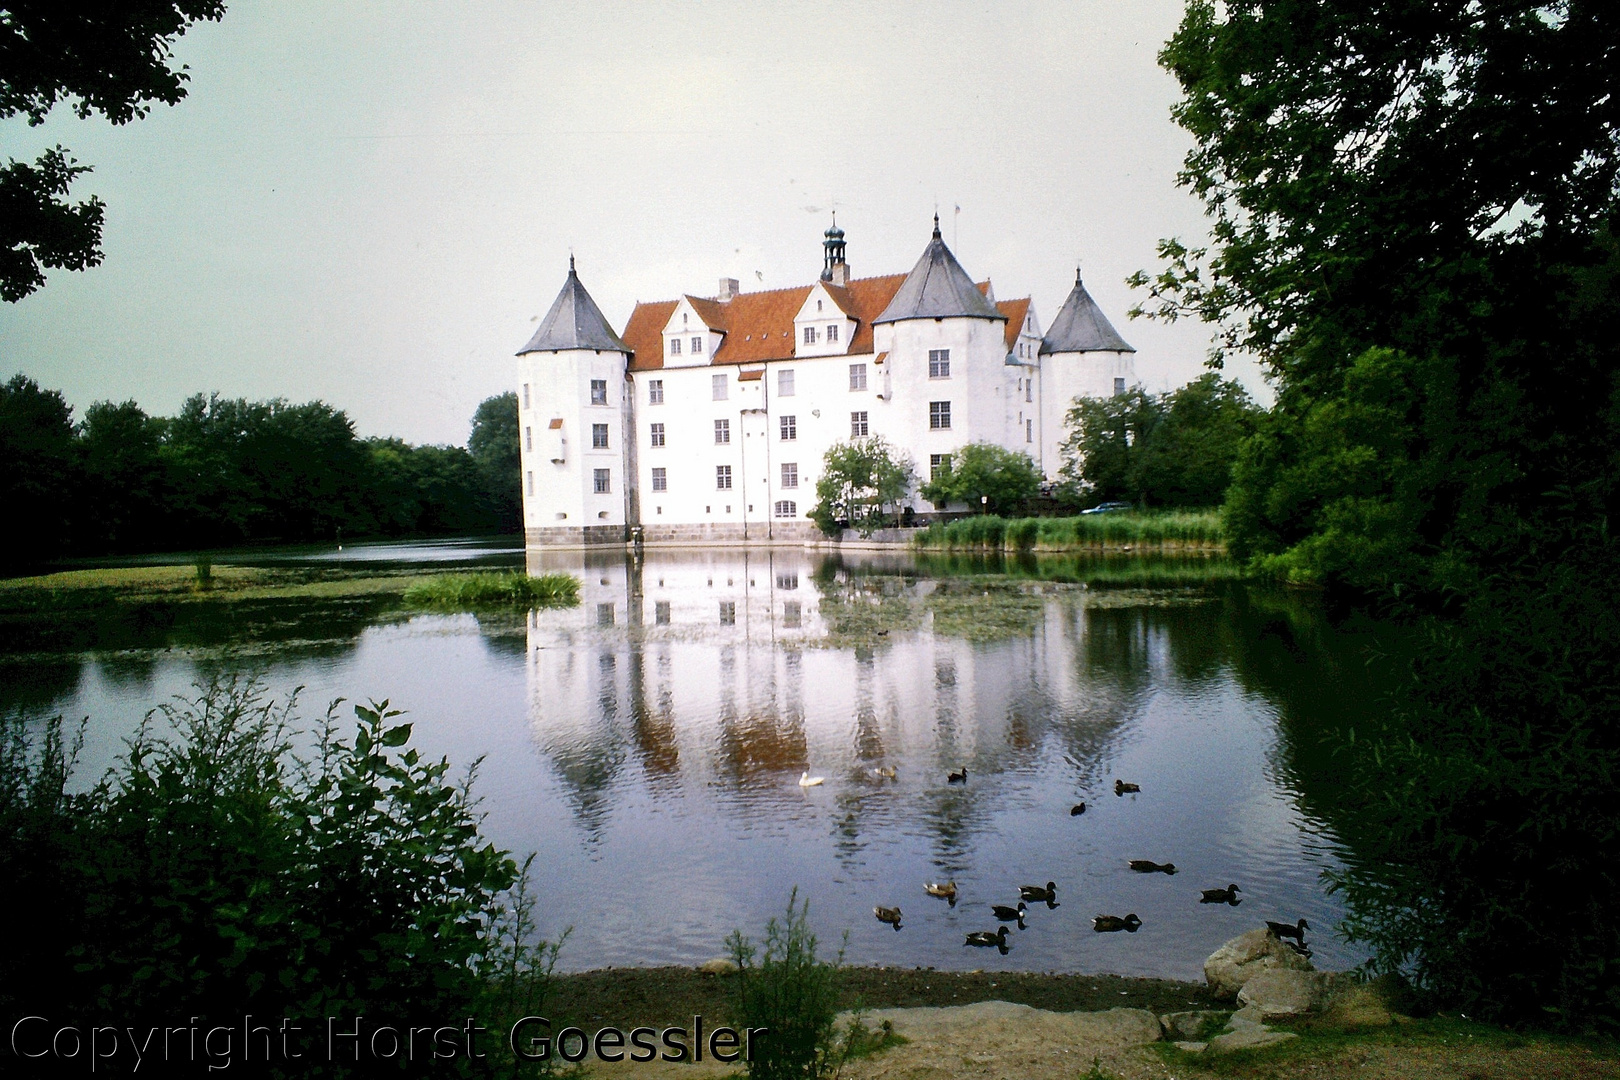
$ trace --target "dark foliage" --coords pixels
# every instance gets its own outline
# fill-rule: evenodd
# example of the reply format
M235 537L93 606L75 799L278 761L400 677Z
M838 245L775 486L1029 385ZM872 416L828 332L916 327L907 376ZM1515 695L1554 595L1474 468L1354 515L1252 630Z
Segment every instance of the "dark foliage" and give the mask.
M843 953L830 963L816 959L817 939L808 922L808 900L800 905L794 888L783 919L769 919L762 944L758 947L738 930L726 942L732 958L738 965L730 1017L737 1026L767 1028L746 1068L750 1080L816 1080L833 1075L841 1061L836 1028L839 994L839 969Z
M921 487L920 495L942 508L953 503L966 504L970 509L1000 515L1015 513L1039 492L1040 473L1028 455L985 442L964 445L949 455L937 474Z
M76 477L71 411L58 392L42 390L34 381L19 374L0 386L0 462L0 501L12 525L4 529L0 545L0 557L6 566L26 565L57 551L66 539L70 507L69 492Z
M1233 551L1281 577L1322 584L1424 628L1413 677L1396 696L1395 721L1344 748L1350 778L1366 796L1371 821L1343 887L1353 906L1348 930L1375 946L1374 968L1412 973L1426 990L1489 1017L1587 1027L1620 1023L1619 819L1611 808L1620 761L1614 518L1620 502L1620 289L1620 9L1601 3L1241 2L1192 5L1161 57L1186 93L1175 114L1196 140L1183 175L1214 218L1210 249L1163 243L1166 266L1148 285L1159 316L1195 315L1223 324L1222 346L1258 353L1279 385L1277 405L1239 455L1225 521Z
M503 532L516 532L522 528L522 499L520 481L520 441L517 395L512 391L483 400L475 411L467 446L482 475L482 488L497 519L497 528Z
M74 99L73 109L82 120L97 112L116 125L146 116L152 101L174 105L186 96L186 69L171 66L172 44L196 21L218 21L226 10L221 0L124 0L118 3L61 3L50 0L22 0L0 8L0 118L26 114L31 125L41 124L58 100ZM15 302L44 284L44 268L80 269L99 264L104 205L95 196L74 205L64 199L75 178L91 170L74 162L60 146L45 153L32 165L11 161L0 170L0 297Z

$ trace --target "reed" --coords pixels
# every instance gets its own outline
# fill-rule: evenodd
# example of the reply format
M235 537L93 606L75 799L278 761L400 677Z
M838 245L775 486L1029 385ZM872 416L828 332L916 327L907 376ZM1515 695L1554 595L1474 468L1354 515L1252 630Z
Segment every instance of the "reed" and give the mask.
M1029 518L1005 519L990 515L979 515L943 523L935 522L916 536L914 543L920 548L940 550L991 549L1022 551L1041 550L1052 551L1132 545L1216 548L1224 546L1219 512L1215 511L1172 511L1098 514L1058 518Z
M486 572L434 575L410 586L402 597L408 606L439 609L467 610L512 607L564 607L577 605L579 601L579 580L569 574L552 573L534 577L518 572Z

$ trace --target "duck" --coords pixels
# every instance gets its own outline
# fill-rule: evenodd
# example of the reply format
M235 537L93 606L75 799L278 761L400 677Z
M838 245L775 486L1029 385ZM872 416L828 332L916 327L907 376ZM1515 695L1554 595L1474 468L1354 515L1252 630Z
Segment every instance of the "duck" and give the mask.
M947 777L948 783L966 783L967 779L967 769L963 767L956 771L950 772Z
M1134 783L1130 783L1116 779L1114 789L1116 796L1122 796L1128 793L1139 793L1141 789L1139 785Z
M901 930L902 911L897 907L874 906L873 912L878 921L891 925L897 931Z
M1016 922L1020 930L1025 928L1024 917L1026 906L1021 900L1015 908L1004 905L992 905L992 914L999 922Z
M1300 918L1296 926L1267 920L1266 927L1271 934L1279 939L1292 938L1304 945L1304 931L1310 928L1304 918Z
M1302 942L1287 941L1283 943L1297 954L1308 959L1313 957L1314 954L1308 945Z
M881 767L870 770L870 774L874 779L887 780L895 780L897 777L897 769L894 765L893 766Z
M1167 875L1174 875L1178 871L1173 863L1160 864L1149 860L1134 859L1128 861L1128 865L1131 870L1141 873L1163 873Z
M1022 900L1036 902L1046 902L1049 906L1055 904L1055 882L1049 881L1044 888L1037 885L1024 885L1019 887L1020 896Z
M1242 902L1234 895L1240 891L1239 887L1234 883L1223 889L1202 889L1200 903L1206 904L1215 903L1223 903L1235 906Z
M995 932L984 931L978 932L971 932L966 935L965 946L984 947L997 947L1005 954L1007 950L1006 938L1008 932L1006 926L1002 926Z
M1094 918L1093 925L1094 932L1117 932L1122 930L1133 934L1142 925L1140 920L1133 912L1122 918L1110 915L1098 915Z
M1083 801L1071 807L1070 816L1079 816L1085 813L1086 809L1086 805Z
M806 770L801 776L798 783L801 788L807 788L824 784L825 777L812 777Z
M957 897L957 885L952 881L944 883L925 883L924 888L927 894L934 897L947 899L953 908Z

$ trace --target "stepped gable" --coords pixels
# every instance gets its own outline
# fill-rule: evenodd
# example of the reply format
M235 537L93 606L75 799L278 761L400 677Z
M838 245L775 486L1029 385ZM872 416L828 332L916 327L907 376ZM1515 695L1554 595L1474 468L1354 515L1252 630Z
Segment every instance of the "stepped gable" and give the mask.
M630 348L613 330L577 276L572 255L568 275L563 287L536 332L517 355L534 352L585 349L629 352Z
M997 302L996 307L1007 319L1005 330L1005 344L1010 353L1016 344L1020 334L1031 303L1030 297L1014 300Z
M707 362L712 366L791 360L797 355L794 320L814 286L799 287L740 294L724 303L708 298L685 296L704 324L723 335L722 343ZM838 307L857 323L848 351L852 355L871 353L873 346L872 326L875 315L884 310L906 278L903 274L853 280L845 287L821 283ZM637 303L623 336L634 356L629 368L638 372L664 368L663 330L680 301Z
M924 318L969 317L997 320L1005 318L973 282L941 239L937 214L932 237L926 249L890 303L874 322L881 323Z
M1101 351L1133 353L1137 351L1122 339L1084 287L1077 268L1075 285L1054 319L1040 347L1040 354Z

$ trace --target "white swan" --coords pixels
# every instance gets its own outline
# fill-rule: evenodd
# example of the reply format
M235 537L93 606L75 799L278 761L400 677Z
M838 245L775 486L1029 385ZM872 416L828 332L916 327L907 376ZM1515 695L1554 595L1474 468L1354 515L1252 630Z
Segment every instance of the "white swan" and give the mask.
M805 788L822 785L824 782L824 777L811 777L806 770L801 776L798 783L801 788Z

